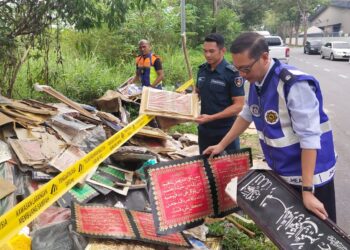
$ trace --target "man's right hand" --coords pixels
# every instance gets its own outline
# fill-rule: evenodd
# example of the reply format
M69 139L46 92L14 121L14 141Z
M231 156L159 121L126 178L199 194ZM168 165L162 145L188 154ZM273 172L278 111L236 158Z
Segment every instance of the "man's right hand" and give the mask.
M216 144L218 145L211 146L204 150L203 153L204 154L209 155L209 158L211 158L216 155L221 153L226 148L223 148L220 144Z

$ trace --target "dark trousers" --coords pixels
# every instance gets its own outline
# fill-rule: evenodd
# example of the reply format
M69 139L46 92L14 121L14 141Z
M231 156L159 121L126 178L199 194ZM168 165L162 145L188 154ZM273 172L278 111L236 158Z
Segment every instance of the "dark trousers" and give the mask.
M319 199L323 204L327 212L329 217L332 221L336 223L336 209L335 194L334 183L334 179L331 180L331 181L326 184L322 186L318 187L315 188L315 194L314 192L315 197ZM301 190L301 186L290 185L301 195L302 191Z
M221 141L228 131L225 130L224 133L218 134L213 134L208 131L203 130L199 129L198 132L198 141L200 154L202 154L204 150L210 146L216 145L217 144ZM240 142L238 137L237 139L227 146L225 150L235 150L240 149Z

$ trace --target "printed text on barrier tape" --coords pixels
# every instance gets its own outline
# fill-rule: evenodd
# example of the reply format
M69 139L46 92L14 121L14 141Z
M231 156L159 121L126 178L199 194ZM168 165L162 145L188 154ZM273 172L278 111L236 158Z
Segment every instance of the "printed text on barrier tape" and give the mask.
M29 223L72 187L83 177L87 174L90 169L99 164L120 146L128 140L139 130L155 117L152 116L141 115L126 127L102 143L93 150L50 181L14 207L0 218L0 246L4 244L25 226Z
M93 168L99 164L109 156L113 152L128 140L143 127L149 123L155 116L141 115L136 119L104 142L99 145L85 156L69 167L63 172L58 175L21 202L9 211L0 217L0 247L8 241L25 226L29 224L33 220L42 212L52 204L66 192L71 188ZM193 84L193 79L191 79L178 88L176 91L181 92L183 91Z

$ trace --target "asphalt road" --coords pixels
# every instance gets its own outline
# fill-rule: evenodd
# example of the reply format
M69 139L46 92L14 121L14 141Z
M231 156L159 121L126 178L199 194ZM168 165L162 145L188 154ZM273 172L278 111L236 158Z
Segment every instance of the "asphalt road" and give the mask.
M318 79L320 83L324 99L324 108L330 118L334 135L335 146L338 154L338 159L336 167L335 183L336 187L337 224L346 232L350 235L350 65L348 61L331 61L327 59L321 59L319 55L304 55L302 48L291 48L291 56L289 64L297 67L303 71L312 75Z

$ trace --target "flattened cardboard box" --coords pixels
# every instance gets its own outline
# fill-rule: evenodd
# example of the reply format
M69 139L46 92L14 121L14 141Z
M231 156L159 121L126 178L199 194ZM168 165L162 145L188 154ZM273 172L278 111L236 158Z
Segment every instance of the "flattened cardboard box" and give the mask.
M83 206L75 203L72 207L73 224L77 232L87 237L102 238L136 240L163 245L172 245L184 247L190 247L190 245L184 236L180 233L176 233L165 236L157 236L151 213L149 213L127 210L120 208L111 207L96 205L87 205Z
M194 120L199 115L199 111L198 94L182 94L174 92L144 87L142 91L142 96L140 110L140 114L145 114L172 118L190 120Z
M251 149L240 149L242 150L232 151L227 154L209 159L205 156L198 156L167 162L160 163L146 169L146 177L148 181L148 186L153 215L158 234L164 234L181 231L202 224L205 217L210 216L217 217L221 217L233 212L238 209L235 204L224 191L226 186L233 177L240 177L247 173L252 163L251 153Z

